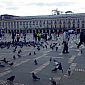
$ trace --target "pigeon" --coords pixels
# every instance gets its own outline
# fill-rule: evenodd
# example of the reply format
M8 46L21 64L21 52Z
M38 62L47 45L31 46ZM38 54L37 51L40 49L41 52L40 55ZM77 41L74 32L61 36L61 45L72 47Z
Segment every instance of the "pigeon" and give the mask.
M44 49L44 46L43 47Z
M35 65L37 65L38 64L36 58L34 61Z
M82 55L82 51L81 49L81 53Z
M55 80L52 78L51 77L51 81L52 85L57 85Z
M20 58L22 56L19 54L16 55Z
M15 78L15 76L10 76L12 77L10 77L6 79L13 82Z
M52 57L50 57L50 63L52 61Z
M40 49L40 47L37 47L38 52Z
M56 52L58 49L58 47L56 47Z
M31 53L31 51L29 54L30 57Z
M14 54L13 58L15 61L16 58Z
M0 61L2 61L6 63L10 62L6 60L6 58L5 58Z
M15 52L17 50L15 49L12 51Z
M40 80L39 76L38 78L33 72L32 74L32 78L35 80Z
M11 62L13 63L9 63L10 67L11 66L15 63Z
M34 50L34 55L36 55L35 51Z
M47 49L47 45L45 45L46 50Z
M19 50L18 53L19 54L23 51Z

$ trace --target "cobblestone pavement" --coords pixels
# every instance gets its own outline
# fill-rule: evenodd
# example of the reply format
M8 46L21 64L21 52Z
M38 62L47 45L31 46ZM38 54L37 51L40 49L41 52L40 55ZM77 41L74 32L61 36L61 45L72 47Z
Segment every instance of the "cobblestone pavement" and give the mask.
M1 82L6 83L6 79L10 76L13 75L17 76L16 77L14 81L15 82L14 85L51 85L50 78L53 77L56 81L57 85L85 85L85 47L83 44L78 50L76 44L77 43L79 42L79 38L75 39L77 38L73 35L71 35L69 43L69 53L67 54L63 54L62 51L63 46L62 43L62 36L61 34L57 41L54 40L48 41L48 45L45 43L48 47L47 49L42 47L40 47L40 51L38 51L36 47L28 46L29 47L24 46L23 48L18 47L16 51L17 52L13 52L13 50L14 48L12 47L8 49L6 48L0 49L0 59L3 59L5 56L9 61L14 62L14 65L12 66L6 65L3 63L6 66L3 68L0 67L0 78ZM54 60L55 60L62 63L63 68L64 72L62 74L62 72L58 70L57 72L51 72L51 71L54 67ZM40 81L33 81L31 75L32 72L34 72L41 78ZM49 48L51 43L57 43L58 48L57 52L55 48L53 50ZM23 51L19 54L23 55L20 57L19 58L17 54L20 49ZM69 66L71 69L71 74L72 75L68 76L68 70ZM34 62L35 58L37 60L38 64L39 65L35 65ZM31 40L32 36L30 37L31 34L29 34L27 38ZM13 55L17 56L15 60L12 59ZM33 54L34 50L36 53L36 55ZM8 40L9 41L11 40L11 36ZM50 63L50 58L52 58L52 60ZM31 55L28 54L31 52ZM4 84L3 84L1 85L6 85ZM82 49L82 54L81 52ZM17 82L19 83L16 83ZM20 83L22 84L19 84Z
M7 81L0 80L0 85L10 85L10 84L7 83ZM23 85L25 84L16 83L14 83L12 84L11 85Z

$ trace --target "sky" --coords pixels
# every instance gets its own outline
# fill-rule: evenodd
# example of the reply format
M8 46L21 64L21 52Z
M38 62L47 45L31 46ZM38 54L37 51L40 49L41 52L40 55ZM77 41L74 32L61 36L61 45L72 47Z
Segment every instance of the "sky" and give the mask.
M85 13L85 0L0 0L0 15L5 14L7 14L19 16L30 16L45 15L51 15L53 14L52 10L59 9L57 10L62 11L62 13L65 13L67 11L71 11L75 13Z

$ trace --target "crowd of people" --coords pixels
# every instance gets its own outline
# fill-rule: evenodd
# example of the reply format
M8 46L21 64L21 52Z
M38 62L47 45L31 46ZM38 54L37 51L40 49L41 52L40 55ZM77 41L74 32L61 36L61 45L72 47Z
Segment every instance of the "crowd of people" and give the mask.
M22 35L24 36L24 43L28 45L26 46L33 46L35 48L36 47L38 51L40 51L40 47L46 48L47 50L48 46L48 44L52 50L53 50L55 47L57 52L58 48L57 43L57 40L56 43L52 43L49 45L49 42L46 41L52 40L52 38L51 34L48 40L47 37L48 34L46 33L42 35L41 33L34 33L33 36L35 41L33 42L27 42L26 39L26 34ZM12 36L11 39L12 37L12 42L6 42L4 43L8 48L9 49L11 44L12 45L16 48L12 51L15 52L17 48L17 45L20 45L22 49L23 45L23 43L20 42L20 36L21 37L19 33L12 32ZM62 43L63 45L63 49L62 53L65 54L65 53L69 53L68 47L69 49L68 45L70 38L70 32L69 34L68 30L64 30L63 34L62 38L63 37ZM77 45L77 49L78 48L82 45L81 44L85 43L85 32L83 31L81 31L80 34L80 41ZM55 64L56 64L54 69L52 69L52 72L59 70L58 69L62 71L63 74L63 68L61 62L56 62L54 59ZM13 62L9 63L10 62L5 58L1 60L0 61L4 61L2 62L9 64L11 67L14 63ZM32 78L35 80L40 80L40 78L35 75L37 74L33 73L32 74ZM56 85L56 83L54 79L52 77L51 81L52 85ZM11 81L12 83L13 81L15 77L16 76L11 76L13 77L12 81L11 78L7 78L7 80ZM68 76L70 76L71 72L71 68L69 68L68 71ZM18 57L21 57L20 53L23 51L19 50L18 53ZM38 63L36 59L34 61L35 66L36 65L38 65ZM2 47L3 43L3 42L0 42L0 47ZM45 39L44 40L44 42L41 42L41 38ZM16 58L15 54L13 57L14 61ZM52 58L50 58L49 60L51 63L52 59ZM36 53L34 50L34 55L36 55ZM45 45L43 44L45 41L46 44ZM31 51L29 54L30 57L31 53ZM58 36L56 37L59 37L59 33ZM17 44L16 44L14 43L19 43ZM16 40L15 38L16 36ZM22 44L18 44L20 43Z

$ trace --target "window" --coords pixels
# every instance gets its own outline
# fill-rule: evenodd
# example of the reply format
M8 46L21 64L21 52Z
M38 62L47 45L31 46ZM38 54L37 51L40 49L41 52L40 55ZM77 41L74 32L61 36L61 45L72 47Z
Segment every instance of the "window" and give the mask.
M17 28L19 28L19 22L17 20L16 24L17 22Z
M84 28L84 24L82 24L82 28Z
M84 23L84 20L82 20L82 23Z
M43 21L44 26L45 25L45 21Z
M20 25L22 25L22 21L20 21Z
M69 18L68 23L69 25L71 23Z
M65 29L65 24L63 26Z
M80 20L78 18L77 23L80 23Z
M75 24L73 24L73 28L75 28Z
M36 25L38 25L38 21L36 21Z
M41 24L42 22L40 19L39 23Z
M1 27L1 23L0 21L0 25Z
M54 24L56 24L56 20L55 19Z
M68 24L68 28L70 28L70 24Z
M77 24L78 29L79 28L79 24Z
M61 28L61 25L59 25L59 28Z
M8 22L8 28L10 28L10 22Z
M62 24L61 20L60 19L59 24Z
M75 25L75 20L73 18L73 22Z
M13 22L10 22L11 26L12 29L13 27Z
M14 28L16 28L16 22L14 20Z

